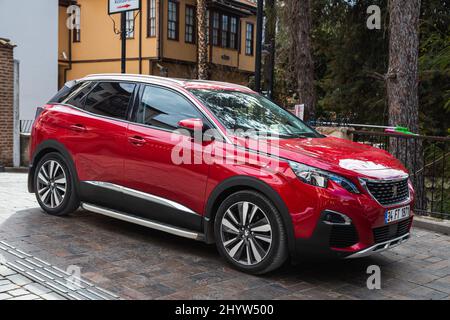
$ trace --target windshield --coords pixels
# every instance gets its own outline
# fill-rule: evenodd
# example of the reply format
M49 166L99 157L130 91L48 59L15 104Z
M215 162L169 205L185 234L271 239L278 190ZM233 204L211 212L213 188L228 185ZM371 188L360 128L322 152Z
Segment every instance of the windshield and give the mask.
M304 124L301 120L263 96L253 93L249 93L226 90L192 89L191 91L217 118L226 129L231 130L238 130L243 135L272 136L283 138L318 137L322 137L316 131Z

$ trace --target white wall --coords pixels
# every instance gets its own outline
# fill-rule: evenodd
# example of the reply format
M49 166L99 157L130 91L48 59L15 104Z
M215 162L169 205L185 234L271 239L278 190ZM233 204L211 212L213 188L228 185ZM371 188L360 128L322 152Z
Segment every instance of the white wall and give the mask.
M34 119L36 107L45 103L56 93L58 84L58 0L0 0L0 37L9 39L18 46L14 49L14 58L20 62L20 120Z

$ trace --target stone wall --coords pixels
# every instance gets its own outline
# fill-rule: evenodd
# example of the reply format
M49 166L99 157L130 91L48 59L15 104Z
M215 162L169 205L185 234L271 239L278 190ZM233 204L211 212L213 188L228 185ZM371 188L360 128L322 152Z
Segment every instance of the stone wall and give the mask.
M331 136L339 138L348 140L353 141L353 133L354 129L353 128L345 127L316 127L315 129L320 133L324 135Z
M13 52L14 46L7 39L0 38L0 166L2 165L8 167L13 165L13 142L14 120L13 110L14 96L14 61Z

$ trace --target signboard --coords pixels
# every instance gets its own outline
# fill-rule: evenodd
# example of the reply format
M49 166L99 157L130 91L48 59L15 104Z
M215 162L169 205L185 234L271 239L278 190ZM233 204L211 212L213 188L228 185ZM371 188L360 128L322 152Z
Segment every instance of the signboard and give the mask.
M301 105L295 105L295 115L302 120L304 119L304 117L305 105L303 104L299 104Z
M141 5L141 0L108 0L109 3L108 12L110 15L113 14L125 12L130 11L139 10Z

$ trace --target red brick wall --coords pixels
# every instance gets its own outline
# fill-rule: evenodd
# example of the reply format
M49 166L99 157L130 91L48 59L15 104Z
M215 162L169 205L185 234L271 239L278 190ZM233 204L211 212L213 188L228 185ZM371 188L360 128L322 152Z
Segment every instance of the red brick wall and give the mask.
M8 44L4 44L0 43L0 165L7 167L13 165L13 118L14 80L14 70L13 47Z

